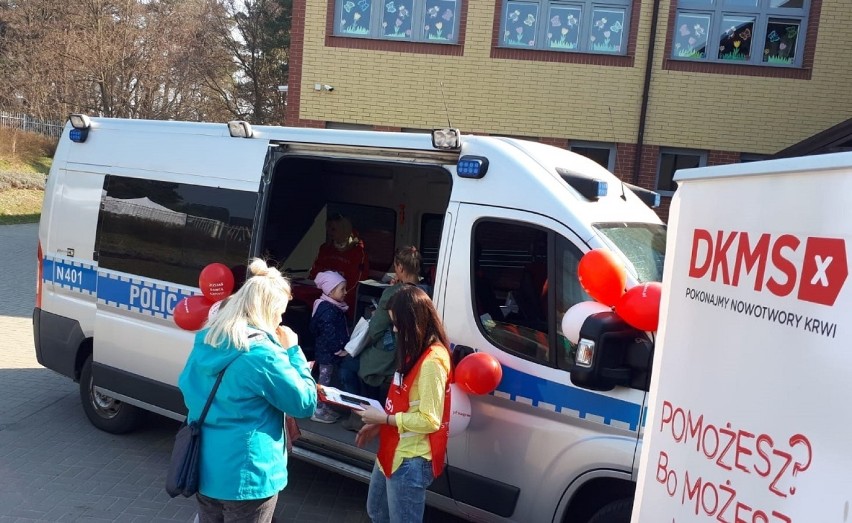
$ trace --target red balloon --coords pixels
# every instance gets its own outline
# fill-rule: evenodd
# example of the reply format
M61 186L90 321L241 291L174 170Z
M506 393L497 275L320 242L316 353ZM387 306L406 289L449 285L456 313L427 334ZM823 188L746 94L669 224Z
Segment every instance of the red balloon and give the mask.
M637 329L645 331L656 331L659 324L661 295L662 287L660 282L648 282L629 289L615 305L615 312L626 322Z
M229 296L233 290L234 286L234 277L230 268L223 264L219 263L211 263L202 270L199 277L199 286L203 294L209 301L214 302L221 300Z
M626 281L626 273L623 265L609 249L598 248L587 252L581 259L578 266L578 273L580 284L589 295L597 301L606 305L614 306L624 292Z
M492 355L482 352L476 352L465 357L460 361L455 370L455 382L465 391L472 394L487 394L495 390L502 378L502 368L499 362Z
M203 296L191 296L185 298L178 302L174 309L173 316L176 325L185 330L195 331L201 328L207 319L212 304Z

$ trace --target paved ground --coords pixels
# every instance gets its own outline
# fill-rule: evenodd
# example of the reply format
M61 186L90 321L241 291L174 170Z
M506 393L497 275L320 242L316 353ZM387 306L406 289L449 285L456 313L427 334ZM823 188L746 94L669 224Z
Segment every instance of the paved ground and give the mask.
M165 470L177 423L154 415L148 427L129 435L117 436L101 432L89 424L81 409L77 385L70 380L38 365L33 350L31 314L34 303L37 225L0 226L0 523L29 521L158 522L191 521L194 514L194 500L170 499L163 489ZM356 522L369 521L363 510L366 493L366 485L296 460L290 460L290 483L279 500L277 515L281 521L319 522ZM428 510L425 520L434 522L461 521L434 510Z

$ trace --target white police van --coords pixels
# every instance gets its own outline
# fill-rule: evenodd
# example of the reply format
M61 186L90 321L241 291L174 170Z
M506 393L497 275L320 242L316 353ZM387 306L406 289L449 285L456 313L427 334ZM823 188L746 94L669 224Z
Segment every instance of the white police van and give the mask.
M295 298L285 316L309 351L310 286L301 281L325 237L325 217L337 212L348 216L365 243L372 268L387 270L396 247L416 244L423 254L424 271L458 359L474 350L493 354L503 366L503 380L492 394L472 397L472 414L468 430L450 440L446 472L430 487L429 504L478 521L629 521L645 408L648 367L625 363L575 368L570 344L561 334L560 317L572 304L589 299L578 284L576 266L583 253L593 248L609 247L625 260L632 281L660 280L665 247L665 228L645 202L655 194L626 186L593 161L551 146L505 138L461 136L453 129L417 134L251 126L244 122L221 124L104 119L73 115L61 138L47 184L39 232L37 301L33 316L36 354L41 364L79 382L83 410L96 427L116 434L133 429L147 410L180 420L186 412L176 382L191 346L192 334L173 325L172 310L181 297L198 293L198 271L211 262L226 263L241 277L249 256L269 256L293 274ZM374 457L372 451L354 448L354 435L339 426L314 423L300 420L304 436L292 453L296 456L366 482ZM597 348L605 356L603 337Z

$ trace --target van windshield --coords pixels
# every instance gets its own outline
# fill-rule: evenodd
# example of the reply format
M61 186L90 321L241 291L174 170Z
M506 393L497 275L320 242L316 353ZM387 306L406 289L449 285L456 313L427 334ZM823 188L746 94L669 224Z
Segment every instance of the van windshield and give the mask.
M598 223L594 225L595 229L600 232L602 237L609 243L620 251L628 261L627 269L639 282L662 281L666 242L666 227L660 224L642 223L612 222L614 223Z

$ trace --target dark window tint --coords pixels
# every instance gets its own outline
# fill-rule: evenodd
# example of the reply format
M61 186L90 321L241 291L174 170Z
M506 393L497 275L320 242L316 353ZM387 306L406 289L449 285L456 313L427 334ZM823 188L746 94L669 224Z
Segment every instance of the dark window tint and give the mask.
M112 176L106 176L98 225L97 246L99 267L196 287L200 270L209 263L220 262L232 268L238 281L244 277L246 264L249 254L253 219L257 198L256 193L176 183Z
M594 161L608 170L612 170L611 161L611 156L614 151L610 148L597 147L587 146L572 146L571 151L586 157Z
M552 232L528 225L503 221L481 221L474 228L473 288L475 312L485 336L493 343L502 349L528 359L552 366L567 367L572 347L561 331L561 318L572 305L590 299L579 284L577 273L581 252L572 242Z
M695 154L674 151L670 152L661 152L660 156L657 186L657 190L664 191L675 191L678 185L672 180L675 174L679 169L693 168L705 165L705 157L701 154Z
M420 248L422 260L422 268L423 276L427 278L427 283L434 284L434 276L432 273L437 264L439 253L440 243L444 217L444 214L424 214L421 219L420 238Z
M547 252L548 232L529 226L505 222L483 221L475 225L474 238L473 280L475 312L487 338L500 348L529 359L550 363L547 317Z

